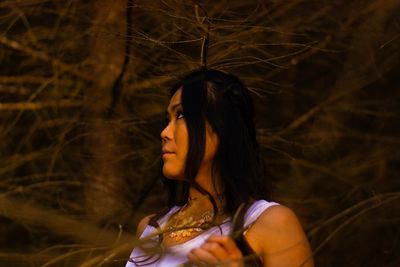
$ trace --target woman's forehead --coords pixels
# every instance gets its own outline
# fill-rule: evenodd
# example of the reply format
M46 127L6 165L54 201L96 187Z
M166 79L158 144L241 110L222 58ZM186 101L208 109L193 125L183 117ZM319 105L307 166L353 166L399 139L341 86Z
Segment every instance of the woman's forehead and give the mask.
M168 110L172 110L172 108L180 104L181 102L181 98L182 90L180 87L174 94L171 98L170 101L168 108Z

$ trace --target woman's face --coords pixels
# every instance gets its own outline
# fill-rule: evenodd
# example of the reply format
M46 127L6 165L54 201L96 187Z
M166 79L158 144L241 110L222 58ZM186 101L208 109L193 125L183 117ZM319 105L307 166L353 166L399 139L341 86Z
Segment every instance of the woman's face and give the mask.
M165 177L172 179L185 180L184 174L186 158L188 151L188 133L182 106L181 105L181 99L182 89L178 89L171 99L167 110L168 124L161 133L162 143L162 150L163 168L162 170ZM205 154L198 173L202 173L210 169L211 171L211 164L215 155L217 147L217 135L211 131L211 128L207 124L206 129L206 141Z

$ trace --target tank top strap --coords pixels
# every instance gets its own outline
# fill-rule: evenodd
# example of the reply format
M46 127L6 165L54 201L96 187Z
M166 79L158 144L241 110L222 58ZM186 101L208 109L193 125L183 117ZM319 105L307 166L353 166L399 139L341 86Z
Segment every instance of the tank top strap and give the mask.
M182 208L179 206L173 206L164 216L157 221L160 227L162 227L168 220L172 215L180 209Z
M265 200L257 200L249 207L244 217L244 228L248 227L255 222L262 213L267 209L272 206L279 205L279 203L273 202L269 202Z
M180 208L179 206L175 206L171 208L164 216L157 220L158 225L161 227L166 223L170 216ZM154 227L148 224L147 224L145 228L140 237L141 238L142 238L154 233L157 229Z

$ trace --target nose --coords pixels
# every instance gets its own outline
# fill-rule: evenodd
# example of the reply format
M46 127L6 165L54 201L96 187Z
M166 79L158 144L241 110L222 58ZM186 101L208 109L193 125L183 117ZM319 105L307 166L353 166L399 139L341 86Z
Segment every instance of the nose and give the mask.
M160 135L163 143L167 141L167 140L171 140L172 138L172 126L170 121L166 126L161 132Z

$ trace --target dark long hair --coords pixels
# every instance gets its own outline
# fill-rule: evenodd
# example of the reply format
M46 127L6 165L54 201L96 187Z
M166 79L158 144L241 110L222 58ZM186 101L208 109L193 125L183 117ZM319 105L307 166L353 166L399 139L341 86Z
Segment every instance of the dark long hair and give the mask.
M182 88L181 102L189 137L189 147L184 171L186 182L168 179L164 180L169 190L169 206L182 205L186 203L188 199L189 186L193 186L200 192L209 196L214 206L216 201L206 190L196 183L195 178L197 174L205 152L206 128L206 122L211 126L213 131L217 134L219 142L213 164L213 171L221 179L217 182L213 176L214 187L218 182L222 187L223 197L225 205L223 210L230 215L233 215L241 203L249 203L250 201L266 197L268 191L264 166L260 153L255 131L253 102L249 91L241 80L234 75L215 70L200 69L192 72L182 78L170 91L171 97L178 89Z

